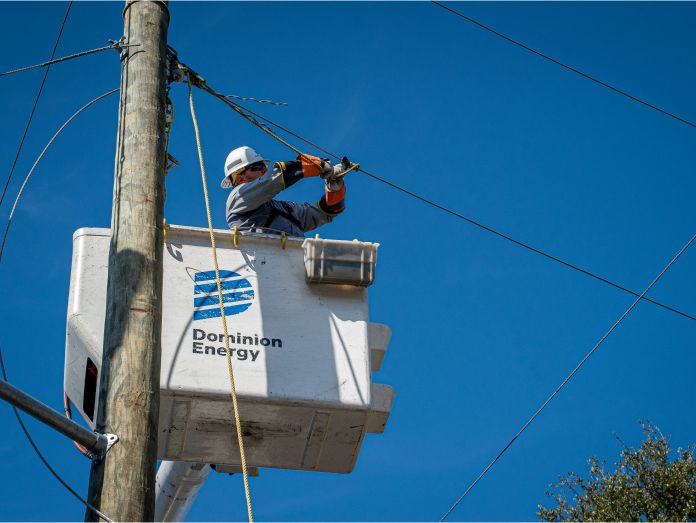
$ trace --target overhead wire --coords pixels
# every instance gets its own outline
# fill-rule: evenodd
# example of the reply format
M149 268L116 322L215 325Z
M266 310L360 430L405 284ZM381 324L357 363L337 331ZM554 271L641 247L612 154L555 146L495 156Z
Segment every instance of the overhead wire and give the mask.
M66 60L54 60L55 55L74 1L70 0L59 30L58 35L54 44L49 62L43 64L1 74L1 76L39 67L47 66L22 136L9 174L0 199L1 206L12 177L25 140L44 88L51 64ZM83 504L92 510L103 520L112 523L111 519L90 504L75 491L58 473L51 465L35 443L17 408L12 406L13 411L20 426L27 440L37 456L56 479L77 499ZM5 364L2 354L2 349L0 346L0 365L3 379L8 382ZM0 251L0 261L4 248L5 240L11 221L11 217L8 222Z
M19 145L0 199L0 206L2 206L7 190L9 186L21 152L27 135L40 99L50 70L50 65L48 65L45 71L37 94L22 135ZM53 60L61 38L70 12L72 7L73 1L71 0L68 6L63 19L56 39L51 54L50 60Z
M112 523L111 519L89 503L72 488L58 473L51 465L36 444L24 422L17 408L12 406L13 411L24 434L35 453L54 477L77 499L85 506L90 509L102 519L108 523ZM4 360L2 354L2 349L0 346L0 367L4 381L8 382Z
M566 377L556 389L551 393L541 405L490 463L476 478L459 498L447 511L441 518L439 522L443 522L449 515L502 456L531 424L580 369L584 364L637 305L644 296L661 278L691 245L696 238L696 234L694 234L661 271L606 332L593 347L580 361Z
M0 261L1 263L7 238L14 215L21 197L28 183L36 168L50 147L66 127L82 112L97 102L119 91L117 88L100 95L84 105L69 117L58 130L49 141L35 161L24 181L15 200L7 222L0 247Z
M141 44L125 44L121 42L113 42L112 44L80 52L63 57L49 60L49 61L12 70L0 73L0 77L6 76L42 67L49 67L54 64L78 58L96 53L107 50L133 47Z
M488 232L564 266L636 297L641 294L593 272L508 235L425 197L385 179L361 167L358 167L354 170L361 172L369 177L405 194ZM292 150L301 154L299 150L280 138L266 126L256 120L260 120L296 138L335 159L340 160L339 156L283 126L256 112L231 100L217 92L204 81L198 87L219 99L234 110L248 121L281 142ZM695 316L643 295L642 299L686 318L696 321Z
M48 142L33 165L23 183L13 205L3 236L2 242L0 245L0 261L1 263L7 238L14 215L21 197L28 182L39 163L47 151L56 139L67 126L70 122L86 109L98 101L120 90L117 88L103 94L95 98L80 108L67 120L64 123ZM13 407L17 419L27 439L37 455L48 469L60 483L82 503L105 521L112 523L112 520L86 501L73 489L65 482L45 458L35 443L28 429L25 425L17 409ZM0 347L0 365L2 369L3 378L7 381L5 365L2 359L2 353Z
M270 100L253 98L254 97L244 97L232 94L227 95L223 95L227 98L231 98L236 99L242 101L251 101L256 103L273 105L276 106L288 106L287 102L278 102Z
M696 127L695 124L673 113L661 108L597 78L551 57L482 23L470 17L435 0L431 0L432 3L453 14L460 17L493 34L538 56L602 86L631 100L645 106L691 127Z

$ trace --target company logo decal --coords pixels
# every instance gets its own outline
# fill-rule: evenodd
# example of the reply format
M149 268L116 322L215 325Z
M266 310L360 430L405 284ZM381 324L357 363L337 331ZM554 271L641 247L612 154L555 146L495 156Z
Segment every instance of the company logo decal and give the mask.
M250 282L239 274L232 271L220 270L221 289L225 315L236 315L245 311L252 305L255 295L254 291ZM220 304L215 277L215 271L197 272L194 276L195 283L193 303L194 307L193 320L201 320L221 316Z

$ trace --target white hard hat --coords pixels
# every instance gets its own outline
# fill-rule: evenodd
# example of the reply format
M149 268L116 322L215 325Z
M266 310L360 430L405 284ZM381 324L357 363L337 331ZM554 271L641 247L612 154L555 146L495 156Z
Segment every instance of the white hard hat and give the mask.
M246 169L250 165L259 162L264 162L268 168L270 161L266 160L250 147L246 146L242 146L231 151L227 157L224 166L224 177L220 184L223 189L232 187L235 177Z

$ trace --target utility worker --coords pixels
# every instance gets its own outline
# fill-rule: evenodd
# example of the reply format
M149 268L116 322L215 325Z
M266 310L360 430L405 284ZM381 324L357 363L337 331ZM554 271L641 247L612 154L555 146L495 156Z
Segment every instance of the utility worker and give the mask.
M226 204L226 220L230 228L237 226L241 229L248 228L268 228L275 232L285 232L290 236L303 237L305 232L312 230L330 222L345 209L344 200L346 189L341 175L346 169L340 164L333 166L329 160L303 154L298 156L296 160L275 163L272 170L268 169L271 162L265 159L248 146L242 146L230 152L225 162L224 169L225 174L220 186L225 189L232 188ZM325 193L316 204L291 202L272 199L280 192L302 179L318 176L325 180Z

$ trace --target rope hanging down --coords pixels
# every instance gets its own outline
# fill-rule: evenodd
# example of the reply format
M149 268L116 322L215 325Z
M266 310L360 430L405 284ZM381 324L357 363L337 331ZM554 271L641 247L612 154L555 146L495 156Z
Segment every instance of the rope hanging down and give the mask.
M244 448L236 391L226 317L224 307L216 248L206 176L198 124L195 113L192 88L191 78L187 76L190 109L194 128L201 171L202 182L214 264L218 297L225 340L227 363L234 417L243 475L243 480L248 514L249 522L253 523L253 516L251 499L248 478L248 473Z
M356 170L392 188L488 232L557 263L632 295L638 297L639 293L599 275L501 232L451 209L419 195L407 189L376 175L357 165L353 165L350 170ZM261 120L315 148L336 160L341 160L339 156L277 123L259 114L248 108L235 103L208 86L204 79L182 64L178 65L195 76L193 84L219 99L248 121L270 135L281 143L300 155L304 156L300 151L278 136L265 125L255 119ZM696 321L696 316L687 313L643 295L641 299L692 320Z
M696 124L689 121L630 94L596 78L573 67L567 65L549 56L526 45L503 34L464 14L457 11L435 0L431 0L432 3L453 14L460 17L497 36L534 54L566 69L617 93L631 100L643 105L689 126L696 127Z
M690 246L696 238L696 233L688 241L666 266L634 301L629 307L599 340L594 346L582 359L562 382L544 402L483 471L477 477L460 497L441 518L439 522L443 522L456 507L468 494L474 487L520 436L572 378L599 347L629 314L644 296L661 278L679 258Z

